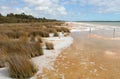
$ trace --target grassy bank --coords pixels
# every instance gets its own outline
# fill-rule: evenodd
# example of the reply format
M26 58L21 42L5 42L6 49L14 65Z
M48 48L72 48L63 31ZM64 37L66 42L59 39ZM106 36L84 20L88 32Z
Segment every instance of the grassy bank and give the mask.
M5 67L5 66L9 67L9 71L10 77L17 78L27 78L33 76L36 71L37 73L37 69L36 69L34 64L33 64L28 60L31 59L33 57L43 55L43 51L42 47L44 43L44 42L43 38L50 37L51 32L53 35L53 37L58 37L60 32L64 34L65 33L69 33L69 29L62 27L63 22L39 22L37 23L23 23L5 24L0 24L0 54L0 67ZM53 49L53 45L52 44L48 44L46 43L49 50ZM29 70L30 71L26 70L28 66ZM52 49L51 47L52 45ZM7 62L7 66L6 64Z

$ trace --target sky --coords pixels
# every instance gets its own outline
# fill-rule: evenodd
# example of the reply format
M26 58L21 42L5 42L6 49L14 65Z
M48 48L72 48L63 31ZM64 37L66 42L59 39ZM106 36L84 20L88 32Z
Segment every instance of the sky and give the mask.
M32 15L39 18L45 17L50 19L54 19L70 21L120 21L120 0L0 0L0 13L4 15L8 14L9 13L13 13L17 14L22 13L24 12L25 14Z

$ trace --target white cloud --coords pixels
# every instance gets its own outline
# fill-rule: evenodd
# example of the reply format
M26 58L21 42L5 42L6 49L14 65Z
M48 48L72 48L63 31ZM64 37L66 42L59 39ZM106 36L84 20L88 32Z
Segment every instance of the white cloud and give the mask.
M9 13L20 13L18 14L25 12L27 14L32 14L30 12L31 10L29 8L25 7L23 9L17 8L13 8L6 6L2 6L1 5L0 10L3 15L5 15Z
M24 0L25 2L29 4L29 6L33 6L35 8L32 8L36 11L38 12L36 13L42 13L40 12L44 13L45 11L45 14L52 15L66 15L67 13L65 7L61 5L59 5L59 0Z
M81 0L81 4L85 6L88 5L92 6L93 8L95 7L98 9L96 11L100 13L119 13L120 11L120 0Z
M120 12L120 0L1 0L0 7L0 12L5 15L8 13L20 13L24 12L24 13L33 15L37 17L45 17L50 18L61 19L67 17L65 18L73 17L74 14L76 17L82 14L89 14L90 12L99 13L112 13L119 14ZM78 6L73 6L76 5ZM66 8L68 9L67 11ZM65 6L67 5L67 7Z
M5 4L1 5L0 4L0 9L1 13L5 15L9 13L22 13L23 12L27 14L31 14L37 17L42 17L53 18L57 18L61 16L65 16L67 13L67 12L64 6L59 4L59 0L23 0L23 2L25 5L21 7L17 6L17 5L14 7L10 5L3 5ZM21 2L20 4L22 4Z

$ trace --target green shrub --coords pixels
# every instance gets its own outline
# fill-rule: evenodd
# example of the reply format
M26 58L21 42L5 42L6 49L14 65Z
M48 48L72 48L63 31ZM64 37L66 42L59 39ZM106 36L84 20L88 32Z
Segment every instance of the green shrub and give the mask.
M8 57L7 61L9 65L9 73L10 77L20 79L24 79L29 78L34 75L37 71L37 69L31 61L30 62L27 58L17 55L13 55L15 56L9 56L9 59Z
M46 42L45 45L46 45L46 49L50 50L53 49L54 49L54 47L53 43L49 42Z

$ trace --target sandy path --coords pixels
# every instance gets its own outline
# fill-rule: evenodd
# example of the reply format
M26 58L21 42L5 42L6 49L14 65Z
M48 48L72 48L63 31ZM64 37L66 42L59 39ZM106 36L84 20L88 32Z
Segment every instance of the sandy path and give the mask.
M120 77L120 65L119 60L120 62L120 55L116 55L119 56L119 57L115 57L112 51L114 51L112 49L108 51L105 50L112 48L112 44L111 42L108 46L105 42L107 42L102 40L89 39L79 38L78 36L74 36L74 40L75 40L71 47L70 47L65 50L60 54L55 62L54 69L56 70L50 70L44 69L44 76L45 77L41 76L38 78L55 79L119 79ZM113 48L115 51L114 53L118 52L119 50ZM103 46L102 44L103 41ZM107 52L107 54L105 53ZM112 55L111 53L112 52Z

